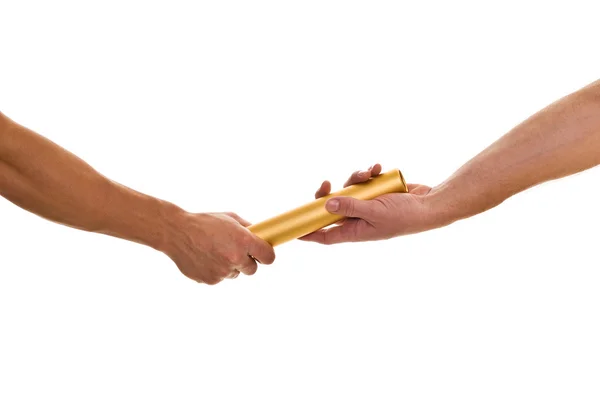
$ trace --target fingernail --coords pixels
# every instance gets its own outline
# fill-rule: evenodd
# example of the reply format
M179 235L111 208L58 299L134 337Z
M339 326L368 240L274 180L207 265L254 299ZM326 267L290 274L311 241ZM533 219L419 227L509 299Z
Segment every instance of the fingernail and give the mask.
M339 207L339 201L336 199L335 199L328 201L326 204L326 209L329 211L334 211L332 212L338 211Z

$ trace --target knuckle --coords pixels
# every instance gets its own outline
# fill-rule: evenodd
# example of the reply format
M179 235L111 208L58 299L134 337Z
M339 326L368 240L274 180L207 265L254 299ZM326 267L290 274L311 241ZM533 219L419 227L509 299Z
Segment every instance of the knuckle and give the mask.
M237 213L233 212L226 212L225 214L235 219L238 219L239 217L239 215Z
M221 267L218 272L218 276L222 278L224 278L230 275L232 271L232 268L228 267Z
M228 259L230 265L234 266L239 265L243 262L244 258L245 257L241 254L237 252L233 253L232 253Z
M251 265L253 266L249 266L245 268L244 267L244 271L245 275L249 275L250 276L255 274L257 270L257 266L255 265Z
M221 279L218 278L213 276L213 277L208 278L204 279L204 283L210 286L213 286L221 282Z
M349 216L353 216L355 212L355 205L353 201L342 201L340 205L340 208L345 210L345 214L346 214Z
M249 246L250 246L254 239L253 238L250 234L247 234L245 233L238 238L238 243L245 248L246 248Z
M276 257L275 253L271 248L267 253L265 258L263 261L263 263L267 265L271 264L275 261Z
M230 265L238 265L241 259L240 254L240 252L235 249L231 249L233 250L228 251L224 254L224 258L226 262Z
M194 268L188 268L190 267L181 268L180 266L180 272L187 278L195 281L200 283L204 283L205 279L204 278L200 272Z

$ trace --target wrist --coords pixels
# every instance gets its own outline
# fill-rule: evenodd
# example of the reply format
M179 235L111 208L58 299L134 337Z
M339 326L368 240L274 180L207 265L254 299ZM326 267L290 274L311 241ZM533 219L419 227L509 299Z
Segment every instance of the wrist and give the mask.
M211 251L212 239L216 233L213 226L213 217L208 213L190 213L173 204L166 203L161 213L160 224L160 235L156 236L157 241L151 246L156 250L160 251L174 260L178 259L182 254L187 254L191 257L193 253L200 251Z
M458 195L458 189L451 186L454 185L447 183L443 183L433 188L425 197L425 202L428 209L428 213L431 217L431 225L437 228L449 225L457 221L468 217L468 211Z
M164 251L172 240L177 222L186 212L177 206L166 201L143 194L122 186L113 182L109 182L109 187L105 192L111 194L106 197L100 213L101 221L98 225L101 229L91 229L94 231L145 245L159 251Z
M431 212L438 220L437 222L444 225L448 225L457 221L477 215L497 206L516 192L511 192L504 188L498 190L498 184L496 187L484 184L485 180L465 179L460 178L460 182L452 179L441 184L432 189L428 196L428 202ZM468 182L467 186L463 182Z
M149 246L168 255L179 240L177 238L180 234L181 228L188 213L181 208L171 203L165 201L159 200L159 204L156 223L157 223L156 234L152 234L148 235L147 240Z

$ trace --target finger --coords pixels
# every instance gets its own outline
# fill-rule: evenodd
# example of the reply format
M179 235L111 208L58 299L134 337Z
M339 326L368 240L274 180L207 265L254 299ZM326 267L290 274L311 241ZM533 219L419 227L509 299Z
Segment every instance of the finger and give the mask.
M366 170L358 171L354 172L349 179L345 182L344 187L359 183L364 182L375 176L379 175L382 170L382 166L379 164L375 164Z
M301 238L301 240L306 241L315 242L327 245L349 242L355 242L363 240L362 235L364 229L360 227L367 223L363 220L350 220L343 225L331 227L332 228L318 230Z
M242 225L242 226L246 227L251 225L251 223L238 215L236 213L230 212L226 212L225 214L232 218Z
M375 205L373 201L365 200L360 200L350 197L335 197L326 201L326 209L331 213L346 216L344 217L360 218L370 220L375 209L374 210Z
M350 177L344 184L344 188L355 184L364 182L370 179L370 173L367 169L367 171L359 170L361 171L355 171Z
M336 226L342 225L349 219L346 217L344 217L339 220L333 223L332 225L338 225Z
M216 277L205 278L201 280L196 280L197 282L206 284L210 286L216 285L217 284L221 282L224 278L215 276Z
M244 263L238 267L237 268L240 272L246 275L252 275L256 272L258 267L256 262L252 257L248 256Z
M329 194L331 190L331 183L328 181L324 181L321 185L319 189L315 194L315 198L317 199L325 196Z
M253 235L253 239L250 243L248 250L248 254L262 264L268 265L273 263L275 259L275 255L273 247L268 243L257 236Z
M371 176L374 177L380 174L381 174L382 170L382 165L377 163L371 169Z
M240 271L236 269L234 269L227 278L230 279L234 279L238 277L240 273Z
M328 227L329 228L336 226L340 226L344 224L347 220L348 222L348 218L345 217L333 223L333 224ZM324 228L316 231L303 236L298 238L298 240L309 240L305 238L310 238L313 233L326 230L328 228Z
M319 242L318 238L319 238L326 229L320 229L318 230L298 238L298 240L304 241Z

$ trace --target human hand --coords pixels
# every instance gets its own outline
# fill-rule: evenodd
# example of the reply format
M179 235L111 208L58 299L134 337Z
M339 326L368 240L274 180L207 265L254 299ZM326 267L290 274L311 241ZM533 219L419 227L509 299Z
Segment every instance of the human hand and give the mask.
M326 244L382 240L402 235L416 233L444 225L439 219L428 200L431 188L424 185L408 184L409 193L400 193L386 194L371 200L360 200L349 197L335 197L327 201L326 208L331 213L344 216L335 226L317 231L302 237L301 240L310 241ZM357 183L364 182L380 174L382 170L381 164L376 164L367 170L354 172L344 185L346 187ZM324 181L314 197L318 198L328 195L332 189L329 181Z
M272 264L275 258L274 250L271 245L256 236L245 228L251 224L234 213L204 213L194 214L183 211L178 213L178 217L174 218L169 229L163 251L173 260L184 275L200 283L214 285L226 278L236 278L241 272L247 275L253 275L257 269L257 261L263 264Z

